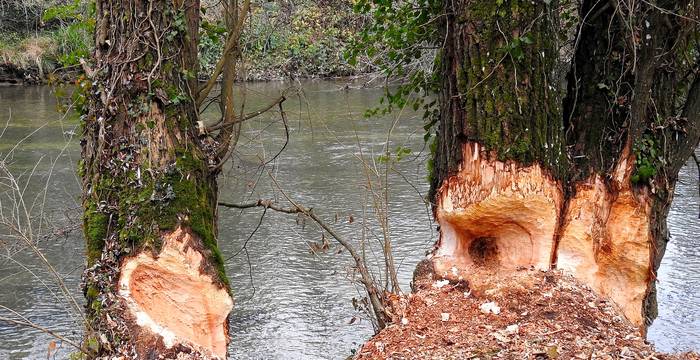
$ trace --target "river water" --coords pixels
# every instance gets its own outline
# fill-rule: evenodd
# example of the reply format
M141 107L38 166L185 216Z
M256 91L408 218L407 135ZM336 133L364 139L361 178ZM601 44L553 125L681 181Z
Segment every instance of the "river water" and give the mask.
M278 111L245 122L237 152L220 183L221 200L239 202L276 196L283 203L270 177L274 177L289 196L314 210L354 243L366 238L368 256L375 256L382 233L376 225L363 159L373 168L381 168L386 164L376 161L391 129L390 148L409 147L414 152L397 163L388 178L389 200L388 214L390 235L394 245L402 287L407 290L413 268L436 239L423 198L427 190L421 118L413 113L364 119L364 110L376 105L382 91L370 89L346 90L341 82L302 82L303 95L286 100L285 109L290 141L281 155L261 169L285 144L285 130ZM315 253L311 244L323 241L320 230L313 224L285 214L268 212L260 223L262 208L239 211L220 209L220 243L236 301L231 318L231 359L340 359L348 356L373 333L365 316L353 308L352 297L361 297L361 291L349 279L351 263L345 251L339 252L332 240L330 250ZM80 228L79 187L74 168L80 154L75 119L61 117L56 111L56 101L47 87L0 87L0 125L10 120L0 139L0 160L16 178L32 216L33 231L41 249L78 301L83 300L78 286L83 265L83 242ZM662 351L700 350L700 224L698 217L697 169L690 162L682 169L668 223L673 236L659 272L659 317L649 331L649 339ZM80 321L38 257L0 229L0 317L7 317L9 308L37 324L71 339L80 339ZM0 359L45 359L52 339L39 331L9 325L0 321ZM247 84L245 112L259 109L289 85L280 83ZM0 193L5 220L13 220L12 193L3 188ZM68 358L69 346L58 341L57 359ZM362 232L364 217L370 230ZM0 186L8 181L0 172ZM240 251L249 237L245 251Z

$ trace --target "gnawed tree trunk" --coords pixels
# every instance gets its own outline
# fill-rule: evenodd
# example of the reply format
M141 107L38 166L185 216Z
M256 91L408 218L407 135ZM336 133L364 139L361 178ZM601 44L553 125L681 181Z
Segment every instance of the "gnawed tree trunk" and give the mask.
M558 2L520 1L487 2L460 0L447 2L446 45L441 60L443 79L440 117L431 188L435 217L440 226L440 237L431 261L440 276L470 279L474 267L492 269L499 273L526 267L567 269L598 292L611 298L630 321L643 331L654 315L654 277L668 239L666 219L678 171L698 144L700 85L693 72L696 60L689 37L696 29L697 6L692 2L661 1L657 4L584 1L580 10L582 21L565 97L558 74L559 43Z
M564 167L563 144L559 99L553 71L557 58L556 19L543 5L534 5L527 2L517 5L464 1L455 4L455 17L447 31L448 41L442 57L443 68L446 73L441 94L442 105L432 186L436 218L441 227L437 264L437 271L450 269L452 265L462 268L470 264L483 265L502 262L504 266L534 265L547 269L551 262L555 240L552 235L558 225L557 216L563 204L562 188L558 180ZM541 15L541 19L533 24L532 19Z
M700 84L697 75L697 22L699 11L696 1L658 1L654 4L597 4L592 1L584 1L580 14L596 14L586 19L569 76L564 118L567 134L567 143L572 164L569 173L569 201L558 251L558 267L569 270L595 290L612 299L621 307L627 318L643 329L656 317L655 279L669 237L666 221L679 171L697 146L700 135Z
M83 128L81 175L83 180L84 226L88 252L88 267L84 275L85 292L88 302L87 346L93 350L92 357L124 355L128 358L225 358L228 339L228 315L233 305L221 255L217 247L216 214L217 192L216 174L209 169L219 160L206 138L201 137L197 111L193 97L196 87L199 4L197 0L119 0L98 0L94 64L86 66L89 79L80 85L86 98Z

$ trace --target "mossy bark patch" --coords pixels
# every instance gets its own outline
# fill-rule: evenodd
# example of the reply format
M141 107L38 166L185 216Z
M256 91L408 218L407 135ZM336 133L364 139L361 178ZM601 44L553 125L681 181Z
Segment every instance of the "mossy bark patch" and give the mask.
M561 123L560 94L556 89L556 71L558 49L556 28L558 20L554 6L544 2L513 1L492 2L464 1L450 2L447 6L446 44L441 57L442 70L445 75L440 96L442 106L438 132L438 142L433 164L432 188L433 193L447 177L457 172L461 161L462 145L468 142L480 142L501 161L514 160L525 166L538 162L555 177L560 177L567 164L563 149L563 133Z

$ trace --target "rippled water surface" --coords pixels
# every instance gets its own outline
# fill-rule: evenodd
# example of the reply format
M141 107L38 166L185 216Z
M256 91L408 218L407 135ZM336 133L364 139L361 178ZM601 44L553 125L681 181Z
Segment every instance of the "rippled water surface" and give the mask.
M371 207L365 207L367 191L361 158L376 159L391 129L391 149L406 145L416 153L400 162L397 173L391 174L389 220L403 287L407 289L412 269L436 239L422 198L427 190L422 122L416 115L405 113L392 129L393 117L366 120L361 114L375 104L382 92L375 90L343 90L343 84L331 82L304 82L304 97L288 99L285 105L290 140L283 153L261 171L261 159L269 159L285 145L285 132L278 112L245 122L237 153L220 183L221 200L240 202L273 196L272 174L290 196L321 214L346 237L357 242L362 236L363 209L371 219ZM235 359L342 359L372 334L371 325L353 307L350 299L361 295L348 279L351 264L345 252L337 253L335 246L325 253L314 254L309 244L321 241L321 232L311 223L301 224L292 216L268 212L256 233L248 240L245 252L240 250L260 221L262 209L239 211L220 209L220 240L235 298L231 324L232 338L230 353ZM83 263L83 243L79 227L79 185L74 173L79 154L77 139L72 137L77 121L69 118L62 119L55 111L55 102L48 88L39 87L0 87L0 124L10 121L0 140L0 155L23 185L32 173L25 196L37 204L44 204L44 222L34 227L41 249L80 302L79 284ZM689 163L682 171L669 221L672 237L659 274L660 316L650 330L649 338L664 351L700 349L700 226L698 215L697 170ZM0 238L0 306L10 308L38 324L72 339L80 339L79 315L74 314L36 255L26 248L6 247L17 240ZM45 359L51 338L37 331L0 324L0 359ZM287 85L276 83L247 85L245 111L253 111L278 95ZM64 344L56 359L66 358L69 350ZM365 234L375 246L380 233ZM45 200L41 191L48 184ZM3 197L3 209L9 206ZM8 313L0 309L0 317Z

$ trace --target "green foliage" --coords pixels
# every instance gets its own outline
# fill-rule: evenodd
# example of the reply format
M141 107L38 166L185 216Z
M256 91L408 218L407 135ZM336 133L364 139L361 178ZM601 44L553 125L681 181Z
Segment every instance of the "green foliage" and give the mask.
M64 22L82 21L86 20L84 12L84 2L81 0L74 0L68 3L55 5L46 9L42 17L42 21L47 22L56 20Z
M204 78L205 77L212 73L215 66L223 51L223 45L226 34L226 28L214 25L205 19L201 22L200 33L200 40L198 46L200 70ZM219 29L223 29L223 31L218 31Z
M399 79L399 84L394 87L386 87L384 95L380 100L380 105L365 112L366 117L389 113L396 109L411 108L415 111L422 110L424 122L424 142L429 143L432 156L437 148L437 139L433 135L433 128L438 121L439 113L438 103L434 98L439 89L439 76L442 66L442 54L439 48L440 34L439 19L443 11L443 2L436 0L358 0L353 8L357 13L369 16L371 20L362 30L350 48L344 54L350 64L356 65L361 58L368 57L388 79ZM428 182L432 182L434 171L434 155L427 161ZM396 148L396 161L411 153L411 149ZM379 161L391 161L391 154L381 155Z
M99 342L95 337L91 336L87 338L85 345L89 351L93 352L94 353L98 353L100 346Z
M634 143L633 150L635 157L635 167L633 175L631 177L631 181L636 184L643 183L647 183L656 176L661 165L664 161L657 142L651 134L646 133Z
M60 54L57 59L60 64L64 66L69 66L78 64L81 58L89 58L91 52L93 47L92 42L92 34L94 30L94 21L90 23L75 23L65 27L61 28L52 34L52 36L58 45Z
M187 31L187 27L186 16L184 10L180 9L174 13L174 18L171 25L170 29L165 33L165 38L167 42L171 42L180 35L184 35ZM173 14L173 13L170 9L166 9L166 13Z
M407 156L409 156L413 153L411 148L406 147L402 146L398 146L394 153L388 152L382 155L379 155L377 159L379 163L383 163L394 162L398 163Z
M83 360L87 359L87 355L82 352L76 351L78 352L74 352L69 355L69 360Z
M516 61L520 61L524 59L524 53L523 48L528 45L533 44L533 40L527 35L520 37L516 37L511 40L506 46L504 50Z
M69 3L48 8L43 15L43 21L47 22L52 21L59 21L61 25L56 30L51 33L52 38L58 46L58 54L57 61L63 66L70 66L78 64L81 58L88 58L93 48L93 40L95 25L95 5L94 0L74 0Z
M282 79L290 75L300 77L328 77L353 75L370 71L370 65L355 66L348 64L343 55L357 36L363 16L353 13L351 0L314 1L302 0L291 6L283 2L255 2L242 34L241 47L245 79L263 80ZM58 66L68 67L78 65L80 58L89 58L94 47L95 13L94 0L58 0L43 3L34 20L43 24L38 38L32 28L20 33L3 33L0 37L0 60L18 65L23 68L36 66L37 52L45 70L52 70ZM220 6L216 5L209 9L203 4L201 11L199 54L200 62L200 74L191 75L209 76L220 56L228 31L223 21ZM186 25L183 11L178 11L172 26L165 35L166 39L171 40L184 33ZM40 46L32 46L37 41Z
M363 67L357 67L345 61L343 54L353 41L359 27L358 23L359 17L353 13L350 2L345 0L337 1L333 4L324 4L320 2L304 0L300 2L295 9L285 9L283 3L268 3L254 11L250 28L243 34L244 56L252 77L266 77L262 74L276 68L278 78L287 75L305 77L326 77L351 75L363 71Z
M239 75L242 79L257 80L275 80L290 77L322 77L347 76L367 71L366 67L350 65L344 58L343 54L358 32L360 16L353 13L351 3L347 0L335 0L331 3L307 0L301 0L292 6L283 2L266 2L254 5L241 36L240 45L243 61ZM221 54L228 32L220 13L202 6L203 18L201 22L199 52L201 75L206 77L210 74Z
M4 33L0 38L0 57L2 61L12 63L24 68L36 66L45 71L53 70L57 65L69 66L78 64L80 58L88 58L93 48L93 36L95 24L95 10L94 1L80 0L73 1L48 7L40 19L47 24L39 34L31 33Z
M211 22L206 19L203 19L200 26L201 28L201 36L209 38L213 42L220 42L221 37L227 33L227 29L221 21L214 23Z
M387 78L401 80L397 87L387 87L378 107L369 109L364 116L384 114L407 106L415 110L423 109L426 130L425 141L429 140L432 126L436 123L438 114L437 103L429 100L437 91L439 70L441 66L438 48L441 37L438 25L443 9L443 2L436 0L416 0L406 1L384 0L358 0L353 7L356 12L370 17L371 21L363 28L358 37L345 54L350 64L358 64L358 60L364 56L369 57Z
M204 17L200 23L200 40L198 45L200 70L205 76L212 73L217 61L221 56L223 51L223 47L227 33L227 29L221 20L215 21L211 21ZM204 16L206 13L206 7L201 7Z

